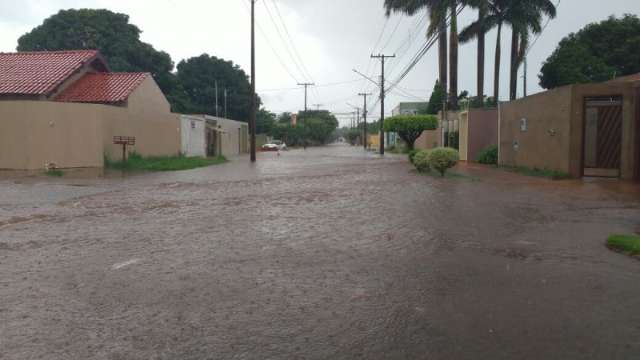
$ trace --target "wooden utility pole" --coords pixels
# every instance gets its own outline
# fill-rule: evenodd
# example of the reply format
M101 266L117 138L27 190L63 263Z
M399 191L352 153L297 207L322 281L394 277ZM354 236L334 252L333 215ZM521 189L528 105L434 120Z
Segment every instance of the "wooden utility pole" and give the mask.
M305 91L304 100L304 111L302 119L303 135L303 148L306 149L306 117L308 109L307 100L308 102L308 88L309 86L313 86L316 84L312 83L298 83L299 86L304 86Z
M384 125L385 111L384 113L385 105L385 60L388 58L395 58L395 55L386 55L382 54L374 55L372 53L371 58L377 58L381 60L381 74L380 93L381 107L380 130L380 155L384 155L385 151Z
M523 96L526 97L527 97L527 58L525 55L524 60L524 67L523 86Z
M368 147L368 143L367 122L367 115L368 111L367 106L367 97L373 94L369 93L360 93L357 95L365 97L364 98L363 119L363 134L364 140L363 142L365 151Z
M250 107L251 105L249 122L250 138L250 159L252 163L256 163L256 115L257 111L256 107L257 103L256 94L255 60L255 4L257 0L251 0L251 94Z

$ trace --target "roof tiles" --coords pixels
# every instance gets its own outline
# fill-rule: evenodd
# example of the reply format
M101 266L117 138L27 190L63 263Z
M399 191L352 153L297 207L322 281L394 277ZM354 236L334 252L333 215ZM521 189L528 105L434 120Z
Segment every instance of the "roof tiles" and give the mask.
M92 50L79 50L77 51L50 51L34 52L0 53L0 94L23 95L40 95L47 94L52 91L86 63L97 57L99 52Z
M131 94L144 80L150 74L146 73L88 73L71 85L56 97L55 101L68 102L105 103L117 103L125 101Z

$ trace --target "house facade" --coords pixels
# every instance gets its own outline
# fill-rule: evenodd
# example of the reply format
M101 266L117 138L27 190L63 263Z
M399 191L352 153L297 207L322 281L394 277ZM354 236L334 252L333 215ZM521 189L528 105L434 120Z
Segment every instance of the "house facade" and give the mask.
M181 138L182 146L181 151L184 155L209 157L222 155L228 157L248 153L248 124L246 123L207 115L181 115Z
M144 156L163 155L174 155L180 153L180 124L178 115L171 113L169 104L150 74L144 73L111 73L106 62L97 51L83 50L79 51L28 52L0 54L0 169L18 169L25 170L40 169L51 165L61 168L102 167L104 157L118 159L121 155L122 148L113 141L115 136L135 137L136 143L128 151L134 151Z
M499 163L508 166L520 166L560 171L568 174L575 178L586 177L605 177L640 180L640 82L632 76L607 83L572 85L555 89L510 102L500 104L499 147Z

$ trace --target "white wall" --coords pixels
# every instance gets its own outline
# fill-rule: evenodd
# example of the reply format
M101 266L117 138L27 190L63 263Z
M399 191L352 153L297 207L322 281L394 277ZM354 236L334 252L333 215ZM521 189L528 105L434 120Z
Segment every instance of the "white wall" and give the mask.
M206 146L205 123L204 119L200 117L182 115L180 118L181 120L181 152L187 156L199 156L206 157Z

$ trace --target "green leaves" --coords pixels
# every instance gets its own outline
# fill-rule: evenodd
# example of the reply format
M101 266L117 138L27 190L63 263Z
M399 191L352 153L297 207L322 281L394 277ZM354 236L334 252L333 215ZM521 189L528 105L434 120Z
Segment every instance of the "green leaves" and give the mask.
M602 22L588 25L576 34L572 34L563 39L551 56L547 59L542 68L539 76L541 87L548 89L576 83L582 83L599 82L609 80L616 76L622 76L634 74L640 72L640 19L634 15L626 15L621 18L612 17Z
M425 130L433 130L438 128L438 118L432 115L399 115L386 119L384 123L384 130L387 132L396 132L408 146L409 150L413 149L415 141Z

